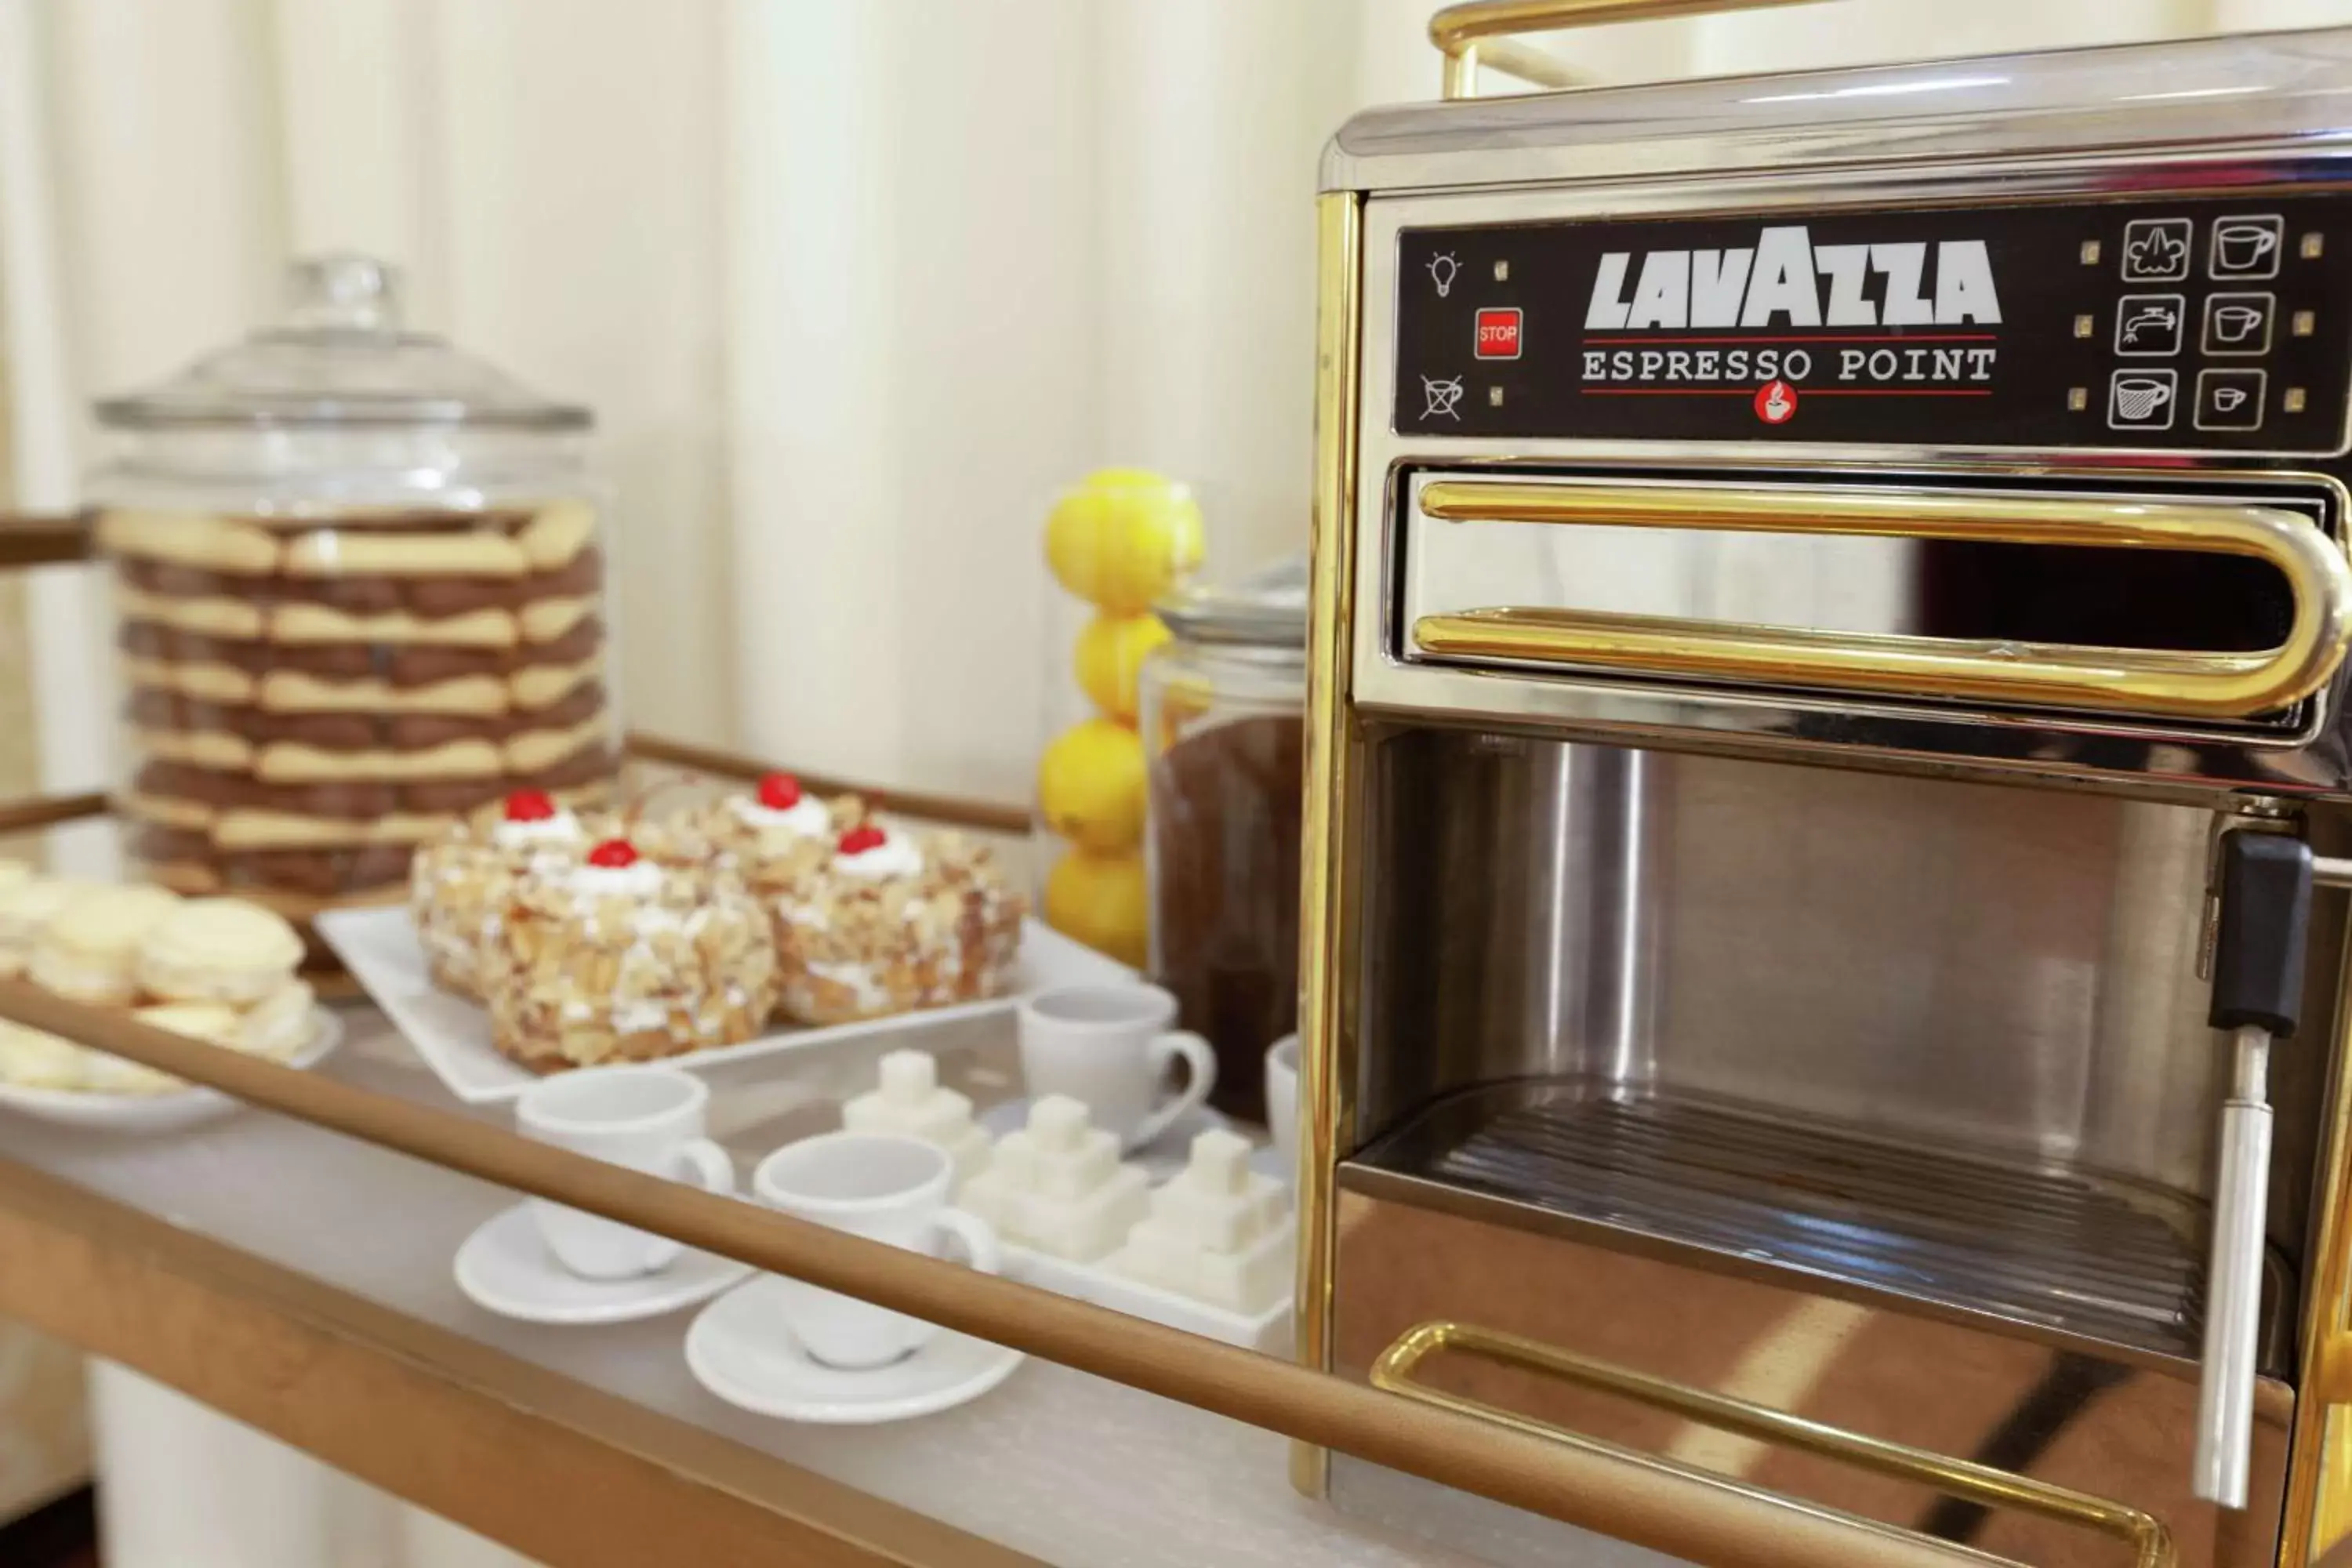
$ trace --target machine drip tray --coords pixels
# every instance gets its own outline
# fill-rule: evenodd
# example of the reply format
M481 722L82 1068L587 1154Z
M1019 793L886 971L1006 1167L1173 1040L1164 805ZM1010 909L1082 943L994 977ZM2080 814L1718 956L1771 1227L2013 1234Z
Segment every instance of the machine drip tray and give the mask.
M2195 1209L2184 1197L2060 1165L2008 1164L1912 1142L1899 1144L1716 1100L1581 1093L1557 1084L1496 1086L1443 1102L1359 1157L1362 1164L1589 1223L2118 1344L2190 1358L2198 1354L2203 1269Z

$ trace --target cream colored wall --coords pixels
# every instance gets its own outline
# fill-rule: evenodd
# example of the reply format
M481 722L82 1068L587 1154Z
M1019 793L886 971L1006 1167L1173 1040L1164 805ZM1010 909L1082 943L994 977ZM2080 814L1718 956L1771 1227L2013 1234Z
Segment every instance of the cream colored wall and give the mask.
M81 1483L89 1472L89 1454L81 1358L72 1348L0 1318L0 1522L16 1518ZM37 792L40 768L27 626L27 585L20 578L0 574L0 801ZM0 498L15 494L6 412L5 353L0 351ZM7 845L0 849L20 856L39 846Z
M0 1319L0 1523L13 1520L83 1484L89 1476L90 1460L82 1359L69 1347Z
M254 318L289 251L361 245L408 266L419 314L543 385L596 405L617 489L625 696L640 721L876 780L1020 797L1048 723L1065 613L1036 564L1038 522L1057 484L1101 462L1144 462L1184 475L1208 500L1213 563L1234 570L1304 542L1312 189L1319 142L1352 107L1432 92L1426 0L751 0L673 7L630 0L0 0L40 66L0 110L27 119L47 187L29 237L0 231L0 247L45 246L58 343L41 382L46 410L158 374ZM1559 37L1556 47L1603 81L2352 20L2347 0L1843 1ZM76 605L59 589L44 598L42 689L69 693ZM61 700L48 721L53 783L94 765L95 748L65 731ZM70 429L43 444L44 471L70 475L82 447Z
M82 1359L72 1348L0 1317L0 1523L14 1518L82 1483L89 1472L90 1447L85 1411ZM0 576L0 800L37 793L39 773L26 626L26 594L24 583ZM6 845L4 851L20 856L39 850L37 845Z

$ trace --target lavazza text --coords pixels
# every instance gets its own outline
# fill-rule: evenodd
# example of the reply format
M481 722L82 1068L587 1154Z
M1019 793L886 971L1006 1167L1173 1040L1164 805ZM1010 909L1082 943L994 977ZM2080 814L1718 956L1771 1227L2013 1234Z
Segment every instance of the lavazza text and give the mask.
M1803 226L1763 227L1753 248L1654 250L1641 254L1613 251L1601 255L1585 320L1587 333L1997 326L2002 320L1987 248L1982 240L1946 240L1930 247L1926 243L1812 245ZM1989 333L1943 333L1918 344L1839 341L1671 347L1671 340L1645 336L1640 347L1610 348L1588 336L1581 351L1581 377L1587 382L1757 384L1778 379L1792 383L1990 382L1998 359Z

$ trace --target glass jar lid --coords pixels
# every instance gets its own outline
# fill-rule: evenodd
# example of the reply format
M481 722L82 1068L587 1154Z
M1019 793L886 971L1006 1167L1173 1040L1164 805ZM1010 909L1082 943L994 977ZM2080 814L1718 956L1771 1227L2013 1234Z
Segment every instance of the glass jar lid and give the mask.
M1179 639L1195 643L1238 645L1303 652L1307 639L1308 615L1308 566L1304 554L1273 563L1234 582L1223 585L1189 583L1160 600L1154 609Z
M397 269L364 255L337 254L299 260L288 269L285 310L280 320L198 360L158 386L100 401L95 407L100 424L117 429L458 426L551 432L584 430L592 421L586 407L552 401L436 336L403 330Z

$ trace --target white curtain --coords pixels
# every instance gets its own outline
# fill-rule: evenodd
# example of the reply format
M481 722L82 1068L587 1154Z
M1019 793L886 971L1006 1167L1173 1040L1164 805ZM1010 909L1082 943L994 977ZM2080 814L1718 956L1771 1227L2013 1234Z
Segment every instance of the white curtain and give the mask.
M0 295L24 502L66 505L89 448L80 409L90 395L154 379L261 319L289 255L358 247L407 268L415 318L599 413L616 503L625 697L637 722L862 777L1018 799L1040 742L1053 599L1037 542L1054 489L1097 465L1142 463L1192 479L1209 504L1212 568L1236 571L1306 542L1313 188L1320 142L1353 107L1433 94L1437 68L1423 37L1431 0L0 0ZM1839 1L1832 5L1562 37L1554 46L1599 80L1657 78L2352 20L2352 0ZM95 620L85 585L59 572L35 594L45 773L60 788L103 777ZM410 1531L408 1555L448 1561L437 1536ZM114 1499L113 1510L170 1507L163 1489ZM304 1561L384 1562L381 1543Z

